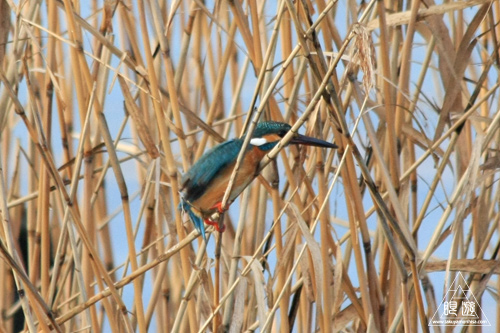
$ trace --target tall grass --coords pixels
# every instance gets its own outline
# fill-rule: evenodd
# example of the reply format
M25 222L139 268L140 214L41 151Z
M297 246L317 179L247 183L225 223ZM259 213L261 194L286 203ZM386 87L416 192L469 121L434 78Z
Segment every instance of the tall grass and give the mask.
M460 271L484 311L494 327L500 322L498 300L499 200L499 67L500 3L496 1L462 1L439 4L421 1L256 1L91 1L0 1L0 205L2 221L0 232L0 331L116 332L283 331L430 331L429 323ZM180 176L209 148L227 139L240 136L264 118L293 124L293 130L337 143L339 150L286 146L289 136L261 161L262 173L221 218L227 227L223 234L212 231L207 245L179 209Z

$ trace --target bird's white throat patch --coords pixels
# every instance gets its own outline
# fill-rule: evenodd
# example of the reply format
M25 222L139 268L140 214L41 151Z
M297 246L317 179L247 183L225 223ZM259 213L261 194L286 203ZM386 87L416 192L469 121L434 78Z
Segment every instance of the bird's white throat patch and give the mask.
M264 144L268 143L266 139L264 138L253 138L250 140L250 144L251 144L255 146L260 146Z

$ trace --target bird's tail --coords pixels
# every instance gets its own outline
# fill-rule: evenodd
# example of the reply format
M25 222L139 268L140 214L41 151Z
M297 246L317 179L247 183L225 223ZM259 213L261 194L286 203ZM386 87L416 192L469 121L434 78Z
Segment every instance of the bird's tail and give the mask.
M193 208L186 200L182 199L181 198L181 202L179 205L179 209L187 213L190 219L193 223L195 227L200 233L203 237L206 242L205 227L204 222L201 216L197 215L193 210Z

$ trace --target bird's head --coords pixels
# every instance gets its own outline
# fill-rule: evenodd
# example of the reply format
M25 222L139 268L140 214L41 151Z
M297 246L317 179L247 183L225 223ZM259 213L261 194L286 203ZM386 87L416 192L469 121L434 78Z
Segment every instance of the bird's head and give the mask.
M268 121L259 123L254 130L250 144L259 148L265 151L271 150L287 133L291 129L290 125L285 123L272 121ZM290 142L292 144L296 144L329 148L338 148L335 144L311 137L306 136L296 133Z

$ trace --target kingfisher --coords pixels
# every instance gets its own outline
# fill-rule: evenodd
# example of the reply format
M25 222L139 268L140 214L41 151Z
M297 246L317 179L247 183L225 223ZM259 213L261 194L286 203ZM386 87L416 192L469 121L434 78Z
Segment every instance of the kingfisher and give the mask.
M211 217L216 213L222 214L228 207L259 174L259 163L263 158L287 133L292 127L287 123L272 121L258 123L253 133L233 185L226 207L222 207L222 201L239 153L243 145L244 137L227 141L216 146L204 154L188 171L181 179L181 198L180 209L187 213L196 228L206 241L204 223L214 226L217 231L224 232L224 226L219 231L218 223ZM296 133L289 143L328 148L338 148L335 144L315 138L302 135Z

